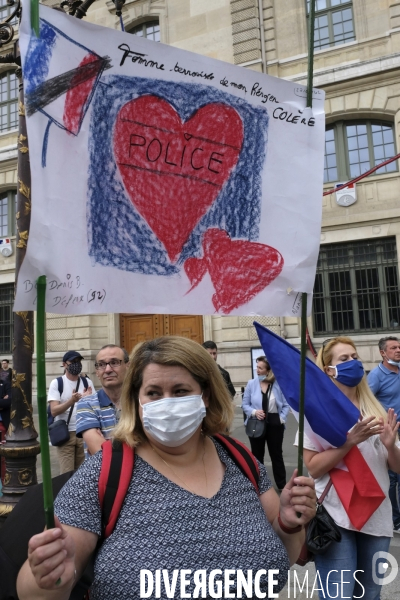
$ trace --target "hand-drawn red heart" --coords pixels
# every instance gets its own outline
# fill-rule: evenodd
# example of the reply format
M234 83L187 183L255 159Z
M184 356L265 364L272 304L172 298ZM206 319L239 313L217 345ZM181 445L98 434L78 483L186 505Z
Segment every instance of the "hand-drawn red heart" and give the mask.
M187 275L192 284L192 288L196 287L208 269L215 291L212 299L215 309L224 313L228 313L251 300L276 278L282 270L284 263L282 255L274 248L270 246L245 240L232 240L226 231L212 228L206 231L203 238L203 258L190 258L185 261L184 268Z
M133 204L165 247L172 263L177 259L185 242L196 225L213 203L237 163L243 140L243 127L241 118L235 109L222 103L210 103L197 110L187 122L183 123L177 111L166 101L153 95L146 95L130 101L121 108L116 119L113 142L115 158L127 193Z

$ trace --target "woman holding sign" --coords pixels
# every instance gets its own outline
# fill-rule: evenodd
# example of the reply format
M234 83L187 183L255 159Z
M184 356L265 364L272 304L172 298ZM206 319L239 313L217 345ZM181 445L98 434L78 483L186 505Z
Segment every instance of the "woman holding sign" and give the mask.
M107 448L88 459L57 496L55 511L59 521L58 527L35 536L30 541L28 558L19 575L18 590L20 600L67 598L94 552L94 579L90 593L91 600L134 599L141 597L163 597L180 598L201 588L200 595L224 597L250 585L252 595L279 591L286 583L288 568L298 557L304 538L303 526L315 515L315 494L311 478L292 476L279 498L273 489L265 468L239 443L223 435L230 427L233 415L231 399L217 365L205 349L191 340L169 336L146 342L137 347L132 356L121 399L122 414L113 439L123 443L124 453L134 447L134 464L128 488L114 528L98 549L98 542L103 534L102 511L99 501L99 483ZM231 446L242 448L241 457L245 456L259 473L254 484L247 470L239 467Z
M396 443L399 425L391 408L387 414L370 390L355 346L351 339L346 337L338 337L326 341L318 353L317 364L360 412L360 419L347 435L347 440L341 447L318 451L318 440L304 434L304 463L315 481L317 496L321 496L326 488L329 490L322 504L339 527L342 537L341 542L333 542L325 554L315 556L315 562L324 590L320 592L320 598L334 597L341 588L342 597L356 598L361 597L365 600L378 600L383 572L376 553L388 551L392 532L391 505L388 495L389 483L388 468L400 473L400 449ZM327 488L332 479L333 486Z

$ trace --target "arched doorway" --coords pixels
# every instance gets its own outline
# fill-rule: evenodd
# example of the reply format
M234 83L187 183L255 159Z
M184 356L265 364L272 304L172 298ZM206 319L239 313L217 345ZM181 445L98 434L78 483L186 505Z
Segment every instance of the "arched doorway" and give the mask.
M164 335L177 335L189 338L199 343L203 343L203 321L202 316L194 315L171 315L149 314L120 314L120 323L121 345L130 353L134 346L140 342Z

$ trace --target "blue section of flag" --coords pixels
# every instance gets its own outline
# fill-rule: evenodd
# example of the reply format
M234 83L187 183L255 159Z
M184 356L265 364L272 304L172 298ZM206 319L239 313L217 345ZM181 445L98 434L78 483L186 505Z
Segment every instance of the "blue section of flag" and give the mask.
M48 74L49 66L50 61L55 44L57 35L55 29L47 22L40 19L40 37L31 36L27 53L24 64L24 73L25 93L29 94L39 85L44 82Z
M71 38L56 27L44 19L40 19L40 38L33 35L30 37L29 44L23 66L23 71L25 90L26 95L33 92L38 86L46 81L48 76L50 62L58 40L63 38L72 44L80 48L85 52L94 56L100 59L101 57L85 46ZM69 68L75 68L79 65L72 64ZM68 64L67 57L66 64Z
M352 403L311 360L306 359L305 394L305 417L314 433L325 439L331 446L340 447L345 443L347 432L353 427L360 417L360 413ZM295 411L299 412L300 361L300 352L286 341L258 323L254 322L261 344L282 391L288 403Z

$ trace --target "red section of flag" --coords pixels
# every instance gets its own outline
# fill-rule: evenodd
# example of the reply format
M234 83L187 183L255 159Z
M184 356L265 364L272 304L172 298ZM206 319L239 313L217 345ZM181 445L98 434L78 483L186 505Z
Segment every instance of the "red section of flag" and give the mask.
M79 70L72 80L71 85L71 89L67 92L66 97L63 119L63 123L67 131L76 135L78 134L80 125L84 112L87 100L91 92L102 63L96 55L92 54L88 54L81 62L79 68L90 63L98 62L98 69L94 69L94 74L92 78L85 80L86 73L80 73ZM83 78L82 82L79 81Z
M330 475L338 495L352 524L357 530L361 530L362 528L385 499L385 495L360 451L357 447L353 447L343 459L349 471L335 468L330 471Z

